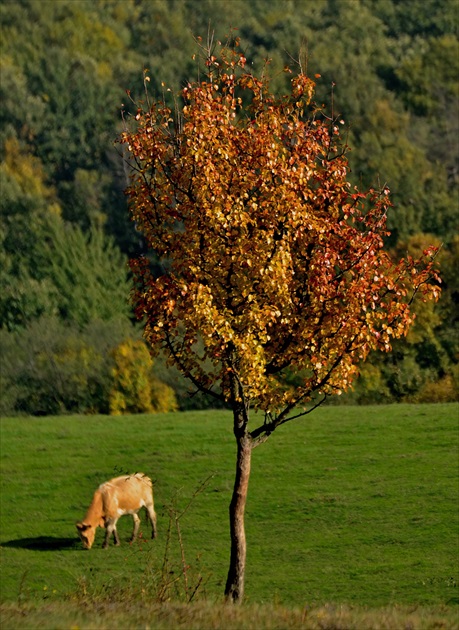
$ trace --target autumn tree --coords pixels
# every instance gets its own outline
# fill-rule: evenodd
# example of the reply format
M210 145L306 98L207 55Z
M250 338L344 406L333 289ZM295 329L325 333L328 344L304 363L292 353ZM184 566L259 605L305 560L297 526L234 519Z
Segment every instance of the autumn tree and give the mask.
M244 518L253 449L265 441L279 426L307 415L328 397L348 389L370 350L390 351L392 339L405 335L413 319L409 306L417 292L426 300L438 298L437 278L433 266L434 249L427 249L421 259L406 258L394 263L383 247L390 204L388 187L363 193L349 185L345 143L340 141L339 122L327 116L313 105L314 82L300 69L291 79L291 93L280 98L270 93L268 75L256 76L247 70L247 61L237 46L222 49L217 57L207 50L205 77L184 87L174 107L163 102L140 102L132 130L128 128L121 138L129 152L133 175L128 192L134 222L163 266L160 274L151 271L147 258L133 259L134 288L133 299L138 317L145 320L145 336L154 353L162 349L197 389L231 406L237 451L235 482L230 507L231 557L225 592L228 601L239 602L243 599L246 552Z

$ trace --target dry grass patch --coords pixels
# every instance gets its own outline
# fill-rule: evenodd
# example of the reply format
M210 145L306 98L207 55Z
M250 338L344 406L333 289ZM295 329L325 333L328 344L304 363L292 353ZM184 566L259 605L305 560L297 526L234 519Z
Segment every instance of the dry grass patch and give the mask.
M161 630L181 629L192 630L295 630L348 630L352 629L367 630L457 630L459 623L457 609L445 608L434 609L391 607L377 609L332 605L299 609L292 609L269 605L250 605L237 607L203 602L191 605L166 603L159 605L143 603L110 602L89 604L73 602L53 602L55 603L21 605L7 604L0 607L0 619L2 630L35 630L42 628L49 630L61 630L67 628L74 630L125 630L139 628Z

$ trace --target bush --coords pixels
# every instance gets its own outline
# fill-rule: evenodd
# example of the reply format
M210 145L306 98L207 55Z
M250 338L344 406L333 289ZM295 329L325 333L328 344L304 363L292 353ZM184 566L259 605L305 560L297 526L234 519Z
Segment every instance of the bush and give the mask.
M152 375L153 362L145 345L142 341L129 339L120 344L112 353L114 364L112 371L113 382L109 398L109 404L110 414L119 415L126 413L152 413L158 411L166 412L176 410L177 404L174 392L171 387L161 382Z
M21 413L36 415L49 415L67 413L103 412L108 410L106 393L109 389L107 355L102 343L94 343L90 329L81 331L73 326L63 323L56 319L46 317L31 324L27 329L11 333L3 331L0 337L0 351L3 359L0 372L2 389L8 392L8 396L2 398L1 411L2 415ZM111 325L107 323L112 336L116 336L116 329L121 327L119 323Z
M434 403L459 402L459 366L455 366L455 373L447 374L440 379L434 382L427 382L424 386L417 394L414 398L413 402L420 403Z
M25 330L14 332L0 331L0 354L2 358L0 369L0 384L2 395L0 399L0 414L4 416L17 414L50 415L69 413L115 413L145 411L150 412L175 410L177 406L173 390L152 376L152 362L138 332L126 317L108 322L93 321L81 330L76 327L53 318L44 318L33 323Z

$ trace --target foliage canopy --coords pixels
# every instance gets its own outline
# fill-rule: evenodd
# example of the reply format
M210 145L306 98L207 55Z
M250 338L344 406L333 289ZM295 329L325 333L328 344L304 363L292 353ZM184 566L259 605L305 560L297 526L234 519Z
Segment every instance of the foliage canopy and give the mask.
M426 298L439 296L433 264L408 258L395 263L383 249L390 190L361 192L349 184L346 146L340 141L339 122L326 116L311 103L315 83L301 71L291 79L291 95L279 98L270 93L267 74L259 78L247 71L244 53L223 47L219 58L209 54L206 80L188 84L182 91L183 106L175 113L163 100L136 111L136 129L121 136L135 162L129 194L135 224L165 266L159 277L152 273L145 257L131 263L136 285L134 300L138 316L146 321L146 338L153 348L163 347L175 364L202 390L233 404L238 401L268 413L283 411L274 423L278 423L299 403L307 402L318 393L328 395L349 388L358 365L372 349L390 350L392 339L404 335L412 321L408 305L419 288ZM286 385L286 370L304 373L303 383L292 388ZM434 254L434 249L425 248L424 259ZM205 350L197 351L201 340Z

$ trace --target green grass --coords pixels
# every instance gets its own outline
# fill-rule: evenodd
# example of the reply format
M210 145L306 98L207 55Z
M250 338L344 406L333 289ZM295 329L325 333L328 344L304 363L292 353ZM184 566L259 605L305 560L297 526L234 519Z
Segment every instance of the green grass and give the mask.
M458 471L458 408L457 404L321 408L303 420L285 425L254 451L246 519L248 545L246 593L247 603L260 606L267 603L301 608L336 603L350 607L450 607L459 604ZM179 546L174 538L172 552L165 553L169 520L166 507L174 501L177 509L184 508L204 479L214 474L180 521L191 587L201 575L205 583L199 594L211 600L222 596L229 559L228 507L234 475L235 447L228 411L210 411L148 416L1 419L1 598L2 602L55 605L76 597L106 598L126 587L140 590L153 575L158 577L165 555L174 565L175 575L180 578ZM128 516L120 519L121 548L100 549L104 531L99 529L95 549L84 551L76 537L75 522L83 516L97 485L120 472L144 471L154 479L159 539L128 545L132 521Z

